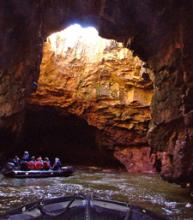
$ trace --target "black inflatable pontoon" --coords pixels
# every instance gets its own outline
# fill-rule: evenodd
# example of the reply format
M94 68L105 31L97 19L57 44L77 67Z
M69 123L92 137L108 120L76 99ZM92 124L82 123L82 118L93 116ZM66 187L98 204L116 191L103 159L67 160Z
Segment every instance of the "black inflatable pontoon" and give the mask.
M58 220L62 219L67 220L163 220L165 219L151 212L141 208L134 206L129 206L128 204L114 201L110 201L98 199L94 199L77 196L72 197L63 197L55 199L46 200L24 206L16 210L10 211L5 214L0 216L0 220L25 220L29 219L54 220Z
M4 176L14 178L38 178L55 177L67 177L73 174L73 168L70 166L66 166L68 167L62 167L62 169L58 170L31 170L27 171L19 170L5 170L2 172Z

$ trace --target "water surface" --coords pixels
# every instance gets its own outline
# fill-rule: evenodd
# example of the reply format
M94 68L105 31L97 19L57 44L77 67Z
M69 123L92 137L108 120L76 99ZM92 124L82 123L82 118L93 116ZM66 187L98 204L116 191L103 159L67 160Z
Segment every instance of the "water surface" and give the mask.
M127 202L130 204L138 205L145 208L166 216L173 220L193 220L193 206L188 208L191 199L187 190L177 185L168 183L164 181L157 175L153 174L149 175L139 174L130 174L122 172L109 172L82 170L78 170L73 176L66 178L56 177L58 178L34 179L16 179L6 178L0 175L0 212L18 207L24 204L38 200L38 199L51 198L68 195L72 195L80 193L83 194L91 194L100 198L117 200Z

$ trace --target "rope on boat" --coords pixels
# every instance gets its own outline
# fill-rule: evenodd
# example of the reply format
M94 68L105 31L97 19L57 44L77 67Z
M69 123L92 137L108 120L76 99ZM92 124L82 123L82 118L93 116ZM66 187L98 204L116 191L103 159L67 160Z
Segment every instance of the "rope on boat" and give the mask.
M86 201L85 214L85 220L91 220L90 213L90 204L91 198L89 195L87 198L86 196Z
M127 203L128 209L127 213L126 211L126 215L124 219L125 220L130 220L132 215L132 210L131 209L128 205Z
M62 212L58 214L50 212L45 210L44 206L43 205L45 204L40 204L38 208L39 208L42 214L50 217L59 217L66 213L69 209L72 203L75 201L76 197L75 195L69 202L65 208Z

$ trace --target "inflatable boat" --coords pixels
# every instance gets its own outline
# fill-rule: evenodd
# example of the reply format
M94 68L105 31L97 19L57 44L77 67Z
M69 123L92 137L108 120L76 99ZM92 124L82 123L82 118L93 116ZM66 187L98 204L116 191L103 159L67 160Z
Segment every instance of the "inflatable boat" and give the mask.
M4 176L14 178L39 178L56 177L67 177L73 174L73 167L69 166L65 167L61 167L63 168L59 170L31 170L27 171L21 170L5 170L2 172Z
M147 210L134 206L129 206L128 204L120 202L108 200L94 199L90 197L72 196L74 197L62 197L54 199L44 200L26 205L18 209L10 211L0 216L0 220L9 220L7 219L14 220L33 219L37 219L48 220L55 219L60 220L58 219L73 220L166 220L166 219Z

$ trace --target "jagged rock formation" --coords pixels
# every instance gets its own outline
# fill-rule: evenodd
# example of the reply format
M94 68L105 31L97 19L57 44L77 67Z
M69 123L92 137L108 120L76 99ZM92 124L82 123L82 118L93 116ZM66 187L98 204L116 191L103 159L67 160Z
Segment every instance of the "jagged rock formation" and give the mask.
M136 147L128 147L130 148L121 149L117 149L114 153L115 158L116 158L124 164L129 172L131 172L131 171L135 173L141 172L145 173L149 173L156 172L156 159L154 154L151 155L151 148L149 147L140 147L142 148Z
M131 51L123 47L123 45L113 40L106 40L99 37L95 30L90 28L87 33L94 32L92 36L83 35L78 36L72 41L73 35L69 37L68 32L72 29L77 27L76 33L81 33L81 28L76 25L65 30L50 36L44 46L43 57L37 91L27 100L29 104L37 106L51 106L59 109L64 113L73 114L86 120L90 126L94 126L100 130L100 134L97 138L100 148L105 147L113 150L118 147L128 147L139 145L148 146L146 136L148 125L150 118L150 107L152 96L152 82L150 78L151 71L144 67L144 63L137 57L133 56ZM134 171L134 169L127 166L129 171ZM139 171L145 171L142 166ZM151 166L150 170L154 169Z
M1 30L0 39L0 86L1 90L0 125L1 130L8 129L8 131L18 131L21 126L21 120L23 112L25 108L25 98L30 94L32 82L37 80L41 58L41 53L44 39L51 33L63 29L66 25L75 20L85 23L89 22L96 25L101 36L122 41L151 66L155 74L154 87L155 85L155 95L153 99L152 110L152 125L149 134L149 141L154 150L167 151L164 157L168 163L167 169L162 169L162 174L165 178L175 182L192 181L193 171L192 159L193 157L193 150L192 146L193 138L192 114L193 108L192 104L193 78L193 65L192 61L193 55L193 31L192 27L193 15L192 16L193 5L192 1L180 1L172 0L161 1L127 0L113 1L103 0L99 1L92 0L82 1L78 0L70 1L59 0L55 1L51 0L32 1L2 0L0 3L0 26Z

